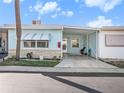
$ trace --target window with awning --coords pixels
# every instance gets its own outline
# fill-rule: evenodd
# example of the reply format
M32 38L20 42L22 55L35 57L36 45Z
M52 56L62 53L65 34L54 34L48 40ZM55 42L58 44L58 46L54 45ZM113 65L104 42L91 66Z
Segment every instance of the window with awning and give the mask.
M27 34L23 34L21 39L23 42L23 47L26 48L48 48L49 46L49 42L51 39L51 34L41 33L25 33Z
M50 34L46 33L25 33L24 35L23 33L21 40L50 40L51 38L51 34L49 33Z
M49 42L45 40L38 40L37 43L37 48L48 48Z
M30 40L22 42L24 43L24 47L29 48L35 48L36 45L34 40Z
M23 47L26 48L48 48L49 46L49 41L45 40L23 40Z

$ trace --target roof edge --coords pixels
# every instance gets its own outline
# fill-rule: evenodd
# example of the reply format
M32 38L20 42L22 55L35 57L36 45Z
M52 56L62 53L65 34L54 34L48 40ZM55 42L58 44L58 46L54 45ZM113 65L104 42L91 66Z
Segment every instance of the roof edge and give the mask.
M103 26L101 29L101 31L124 31L124 26Z

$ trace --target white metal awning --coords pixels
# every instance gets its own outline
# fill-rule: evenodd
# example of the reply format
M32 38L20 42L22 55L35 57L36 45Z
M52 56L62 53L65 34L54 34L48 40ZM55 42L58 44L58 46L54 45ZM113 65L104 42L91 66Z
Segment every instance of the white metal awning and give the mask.
M63 32L66 34L81 34L86 35L92 33L100 31L98 30L100 29L90 28L76 27L64 27Z
M41 33L25 33L27 34L23 34L21 40L50 40L51 36L51 34Z

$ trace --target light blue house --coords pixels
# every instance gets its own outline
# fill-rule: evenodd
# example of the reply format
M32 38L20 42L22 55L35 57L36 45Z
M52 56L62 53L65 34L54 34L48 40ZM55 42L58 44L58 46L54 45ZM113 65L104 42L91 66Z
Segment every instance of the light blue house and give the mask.
M72 26L50 25L33 24L31 25L23 25L22 27L21 46L21 57L27 57L27 54L32 53L34 59L35 58L52 58L56 57L58 58L62 58L64 54L73 55L89 55L95 58L117 58L121 59L124 58L124 41L123 43L124 35L124 27L113 27L93 28L89 28ZM15 26L13 25L5 25L0 27L0 51L3 51L3 47L6 52L8 52L9 57L10 56L14 56L15 55L16 45L16 33ZM83 50L83 53L80 51Z

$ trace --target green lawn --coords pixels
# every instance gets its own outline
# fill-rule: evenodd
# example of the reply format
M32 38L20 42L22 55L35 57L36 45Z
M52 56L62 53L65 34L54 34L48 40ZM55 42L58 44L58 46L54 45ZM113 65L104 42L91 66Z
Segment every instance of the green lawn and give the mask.
M54 60L50 61L52 60L46 61L34 61L24 60L16 61L13 59L9 59L7 60L3 61L5 62L0 62L0 66L31 66L44 67L53 67L59 63L59 61L58 60Z

